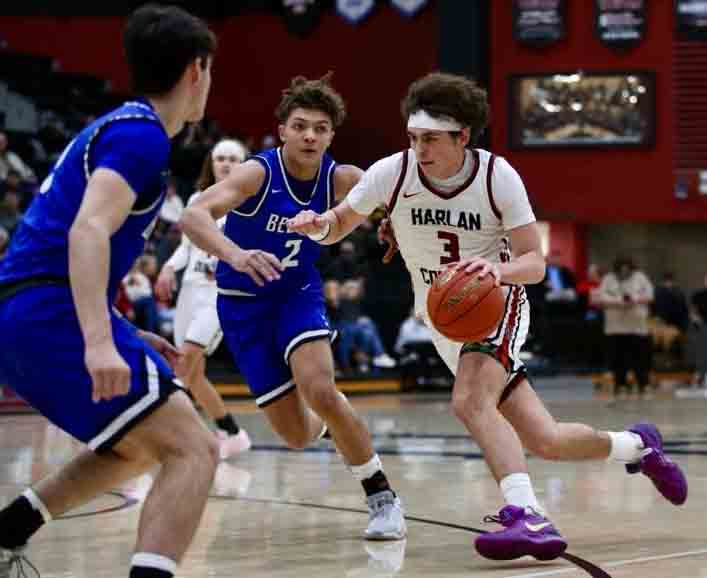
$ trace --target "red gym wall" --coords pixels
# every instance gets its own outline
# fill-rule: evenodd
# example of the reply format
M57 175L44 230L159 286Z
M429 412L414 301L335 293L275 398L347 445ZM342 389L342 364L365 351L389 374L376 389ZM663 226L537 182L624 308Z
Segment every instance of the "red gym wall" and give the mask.
M276 129L273 112L283 89L294 75L321 76L329 70L335 71L334 84L344 94L349 110L349 117L337 134L333 151L341 160L367 167L372 161L397 151L406 144L404 127L399 111L399 103L410 81L437 66L439 25L436 11L430 7L414 18L407 18L388 6L382 6L360 26L353 26L331 11L324 12L316 30L306 40L289 35L280 16L255 11L212 24L220 43L214 71L214 83L209 104L209 112L227 130L257 138ZM90 73L110 79L117 91L128 91L128 78L121 51L122 18L0 17L0 36L7 40L10 50L55 56L65 71Z
M639 46L623 53L614 52L599 42L593 27L594 1L568 1L567 37L562 41L542 50L521 45L512 38L512 1L492 2L491 29L491 64L492 144L496 151L508 157L523 177L540 217L552 221L577 221L587 223L638 221L707 220L707 201L694 195L684 201L673 197L673 149L675 118L672 95L673 35L672 2L648 2L645 38ZM535 151L508 150L507 82L510 75L520 73L577 70L639 69L656 70L656 144L652 150L615 149L599 150L592 149Z

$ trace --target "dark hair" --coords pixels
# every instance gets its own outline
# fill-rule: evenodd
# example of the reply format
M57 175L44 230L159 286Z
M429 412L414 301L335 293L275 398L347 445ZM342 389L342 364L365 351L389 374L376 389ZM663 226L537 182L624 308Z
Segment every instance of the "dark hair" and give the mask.
M480 88L473 79L462 76L439 72L433 72L418 79L411 84L406 95L401 104L401 111L405 122L413 113L423 110L433 117L442 119L449 118L455 120L463 126L470 128L470 141L473 145L488 124L489 108L486 90Z
M325 76L316 80L309 80L303 76L298 76L292 79L288 88L283 91L281 100L274 113L280 123L286 123L292 111L297 108L316 110L323 112L329 116L335 128L342 124L346 115L346 110L343 98L331 85L332 72L328 72Z
M216 47L216 38L205 22L176 6L164 6L156 4L146 4L133 12L127 22L124 32L124 49L130 72L132 87L137 94L156 95L167 93L176 85L188 65L198 58L202 59L202 67L206 68L208 57L214 54Z
M628 267L631 271L635 270L635 264L633 260L629 257L625 256L621 256L616 258L613 264L613 270L615 274L619 273L623 267Z

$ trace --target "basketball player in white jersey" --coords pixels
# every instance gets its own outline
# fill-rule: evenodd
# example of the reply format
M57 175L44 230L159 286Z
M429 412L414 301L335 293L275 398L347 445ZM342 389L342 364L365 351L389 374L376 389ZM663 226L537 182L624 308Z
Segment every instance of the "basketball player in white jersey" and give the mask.
M501 524L502 530L481 535L476 540L477 551L487 558L502 560L531 555L539 559L554 559L565 550L567 543L542 512L529 477L523 448L544 459L559 460L609 459L626 464L629 473L644 472L667 499L678 506L687 499L687 483L679 467L663 455L661 435L653 424L639 424L623 432L602 432L582 424L556 423L532 388L518 355L528 332L529 307L524 285L541 282L546 271L537 225L521 178L506 160L482 149L468 149L486 126L488 113L487 94L469 78L434 72L413 82L402 105L411 148L374 163L340 205L320 215L305 210L289 222L289 229L320 239L323 244L335 243L347 235L379 206L387 206L394 235L413 282L416 310L431 327L425 306L427 291L436 276L450 265L492 276L507 296L503 321L485 341L464 344L451 341L433 330L435 347L456 376L452 396L452 411L479 445L507 503L498 515L486 519Z
M155 289L160 299L169 300L176 287L176 272L184 269L177 305L174 328L174 342L183 354L182 368L179 376L216 425L220 456L224 460L249 449L251 442L247 432L238 425L232 414L227 411L223 399L205 375L206 357L214 352L223 337L216 308L217 290L214 274L217 259L195 246L186 235L182 235L181 243L175 252L164 265L157 280ZM205 159L197 183L198 191L189 199L188 206L196 199L202 190L227 177L232 167L243 162L248 154L244 145L237 140L225 139L217 143Z

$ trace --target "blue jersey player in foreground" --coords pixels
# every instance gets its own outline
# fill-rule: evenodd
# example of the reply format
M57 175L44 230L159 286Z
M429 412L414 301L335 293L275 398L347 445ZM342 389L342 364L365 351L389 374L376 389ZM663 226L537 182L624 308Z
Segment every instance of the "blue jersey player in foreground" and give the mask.
M143 95L98 119L79 133L62 154L27 213L0 268L0 368L12 388L53 423L88 446L63 467L37 483L0 511L0 577L8 576L15 563L21 568L24 547L31 536L45 523L158 464L162 465L143 506L130 573L130 578L171 578L191 541L200 520L218 460L216 440L203 424L189 399L175 381L172 366L179 360L176 350L156 335L139 332L110 309L120 282L142 251L164 200L170 140L187 122L202 119L211 81L210 68L216 40L204 22L178 8L145 5L129 16L124 35L125 50L135 92Z
M343 98L330 86L328 76L314 81L299 77L293 79L276 110L282 147L266 150L233 169L227 178L206 190L185 212L182 221L184 231L198 247L220 258L217 272L219 317L229 349L256 399L274 429L292 448L303 448L320 437L327 427L342 456L366 492L370 518L364 537L375 540L403 539L406 531L401 504L387 480L365 425L335 385L333 358L330 343L331 329L326 318L321 279L315 265L320 250L318 242L287 231L287 221L305 208L320 212L332 208L335 198L345 195L361 177L360 168L336 164L326 151L345 115ZM270 270L254 281L258 264L270 266ZM216 225L216 220L228 214L223 234Z

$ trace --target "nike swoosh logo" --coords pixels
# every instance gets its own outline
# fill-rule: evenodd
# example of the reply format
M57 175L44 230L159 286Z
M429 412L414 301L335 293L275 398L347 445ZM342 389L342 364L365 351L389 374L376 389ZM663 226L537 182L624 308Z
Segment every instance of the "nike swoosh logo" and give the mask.
M308 289L309 288L311 284L308 284L306 285L302 287L301 286L301 290L303 290L303 291Z
M408 198L413 197L422 193L424 191L417 191L419 192L409 194L407 193L403 193L403 198Z
M282 191L282 189L274 189L276 188L272 189L272 192L273 194L278 193Z
M525 524L526 528L532 532L538 532L547 527L551 525L551 523L550 522L546 522L538 524L531 524L526 522Z

